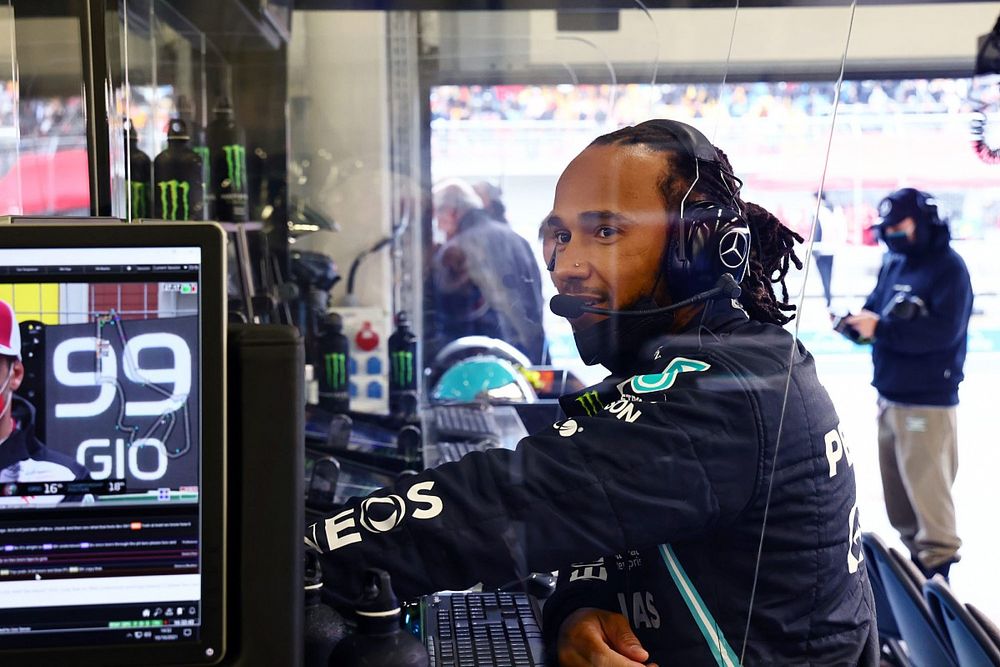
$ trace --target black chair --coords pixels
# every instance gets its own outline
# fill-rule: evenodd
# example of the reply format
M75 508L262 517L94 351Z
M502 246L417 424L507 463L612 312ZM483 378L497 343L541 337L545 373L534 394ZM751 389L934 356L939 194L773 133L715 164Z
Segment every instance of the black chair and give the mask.
M901 635L905 643L910 661L915 667L958 667L958 663L948 640L937 627L927 604L922 595L922 576L910 562L895 551L886 547L885 543L875 535L869 535L872 556L881 577L885 592Z
M961 667L1000 667L1000 650L981 625L957 599L941 577L936 576L924 584L923 591L926 600L935 617L943 623L942 628L947 632Z
M878 547L873 541L881 541L874 533L863 533L862 538L862 549L868 565L867 570L869 580L872 590L876 609L877 625L883 658L887 661L900 667L909 667L910 663L905 650L901 644L902 637L889 602L881 576L877 567L874 552Z

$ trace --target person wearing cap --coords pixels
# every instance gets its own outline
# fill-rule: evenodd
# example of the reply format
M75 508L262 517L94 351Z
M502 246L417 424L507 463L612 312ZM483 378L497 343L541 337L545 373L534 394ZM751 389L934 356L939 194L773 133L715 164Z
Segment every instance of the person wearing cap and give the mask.
M89 475L86 469L71 458L45 446L35 435L35 408L27 401L14 393L20 387L25 372L21 357L20 333L15 313L11 305L0 299L0 484L27 482L62 482L86 479ZM54 504L66 499L80 499L61 495L45 496L27 496L17 494L0 496L0 506L14 504Z
M968 326L974 297L967 268L961 257L950 247L950 231L930 194L911 188L894 191L880 203L881 222L875 232L888 247L875 287L860 313L847 318L847 324L872 343L874 385L878 391L878 437L880 466L888 517L908 549L915 564L929 576L939 573L947 578L951 564L958 561L960 546L951 491L958 467L957 436L958 387L963 378Z

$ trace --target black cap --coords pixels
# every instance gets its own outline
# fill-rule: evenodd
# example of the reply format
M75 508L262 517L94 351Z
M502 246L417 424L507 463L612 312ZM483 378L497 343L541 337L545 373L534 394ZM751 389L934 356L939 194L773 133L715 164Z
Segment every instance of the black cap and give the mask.
M182 118L175 118L170 120L168 128L167 137L168 141L185 141L190 140L190 136L187 124Z
M332 331L340 333L343 329L343 319L341 315L335 311L328 311L325 315L325 323Z
M217 99L217 102L212 112L218 116L233 116L234 110L231 101L227 96L223 96Z
M304 585L307 590L313 590L321 588L323 583L322 574L322 568L320 560L320 553L311 548L307 547L304 550Z
M880 202L878 211L881 219L879 224L882 228L894 226L903 220L912 217L917 224L934 224L937 220L937 210L935 200L928 194L912 188L903 188L890 194Z

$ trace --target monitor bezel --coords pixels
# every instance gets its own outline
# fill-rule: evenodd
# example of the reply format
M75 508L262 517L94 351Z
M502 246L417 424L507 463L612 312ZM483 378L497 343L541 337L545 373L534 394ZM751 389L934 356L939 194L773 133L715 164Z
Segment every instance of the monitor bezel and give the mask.
M196 641L64 646L23 649L0 649L0 664L72 664L78 667L110 667L132 665L211 665L220 663L226 656L227 589L226 400L226 235L221 226L213 223L178 223L144 222L140 224L97 224L75 221L69 224L56 223L0 225L0 248L187 247L201 248L200 285L201 414L202 420L200 505L202 545L201 627Z

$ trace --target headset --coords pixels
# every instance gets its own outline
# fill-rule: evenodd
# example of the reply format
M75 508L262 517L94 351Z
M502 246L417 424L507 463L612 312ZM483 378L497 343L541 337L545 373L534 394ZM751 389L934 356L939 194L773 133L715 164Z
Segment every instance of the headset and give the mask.
M729 273L737 284L741 283L747 271L751 246L751 233L747 222L737 203L737 193L730 189L726 176L736 179L723 166L713 145L702 133L690 125L670 120L651 121L672 133L695 164L695 178L681 202L676 233L669 234L663 269L673 301L687 299L716 285L723 274ZM709 175L729 190L730 202L725 204L703 199L686 207L688 197L701 179L703 164L716 172Z
M751 233L746 220L737 203L737 195L742 182L724 168L711 142L698 130L688 124L666 119L658 119L642 123L669 133L685 154L694 161L695 177L680 203L678 221L675 230L668 234L668 241L659 276L666 277L671 298L674 303L692 303L691 299L696 296L704 298L705 292L712 292L712 298L720 295L728 298L734 291L730 282L725 280L726 289L722 292L715 290L724 274L729 274L737 285L743 280L747 271L751 246ZM715 180L730 193L730 202L725 204L703 199L687 206L687 199L703 176L703 165L711 168L706 177ZM547 264L548 271L554 271L557 251L556 245ZM730 188L727 177L736 181L738 186L735 192Z

